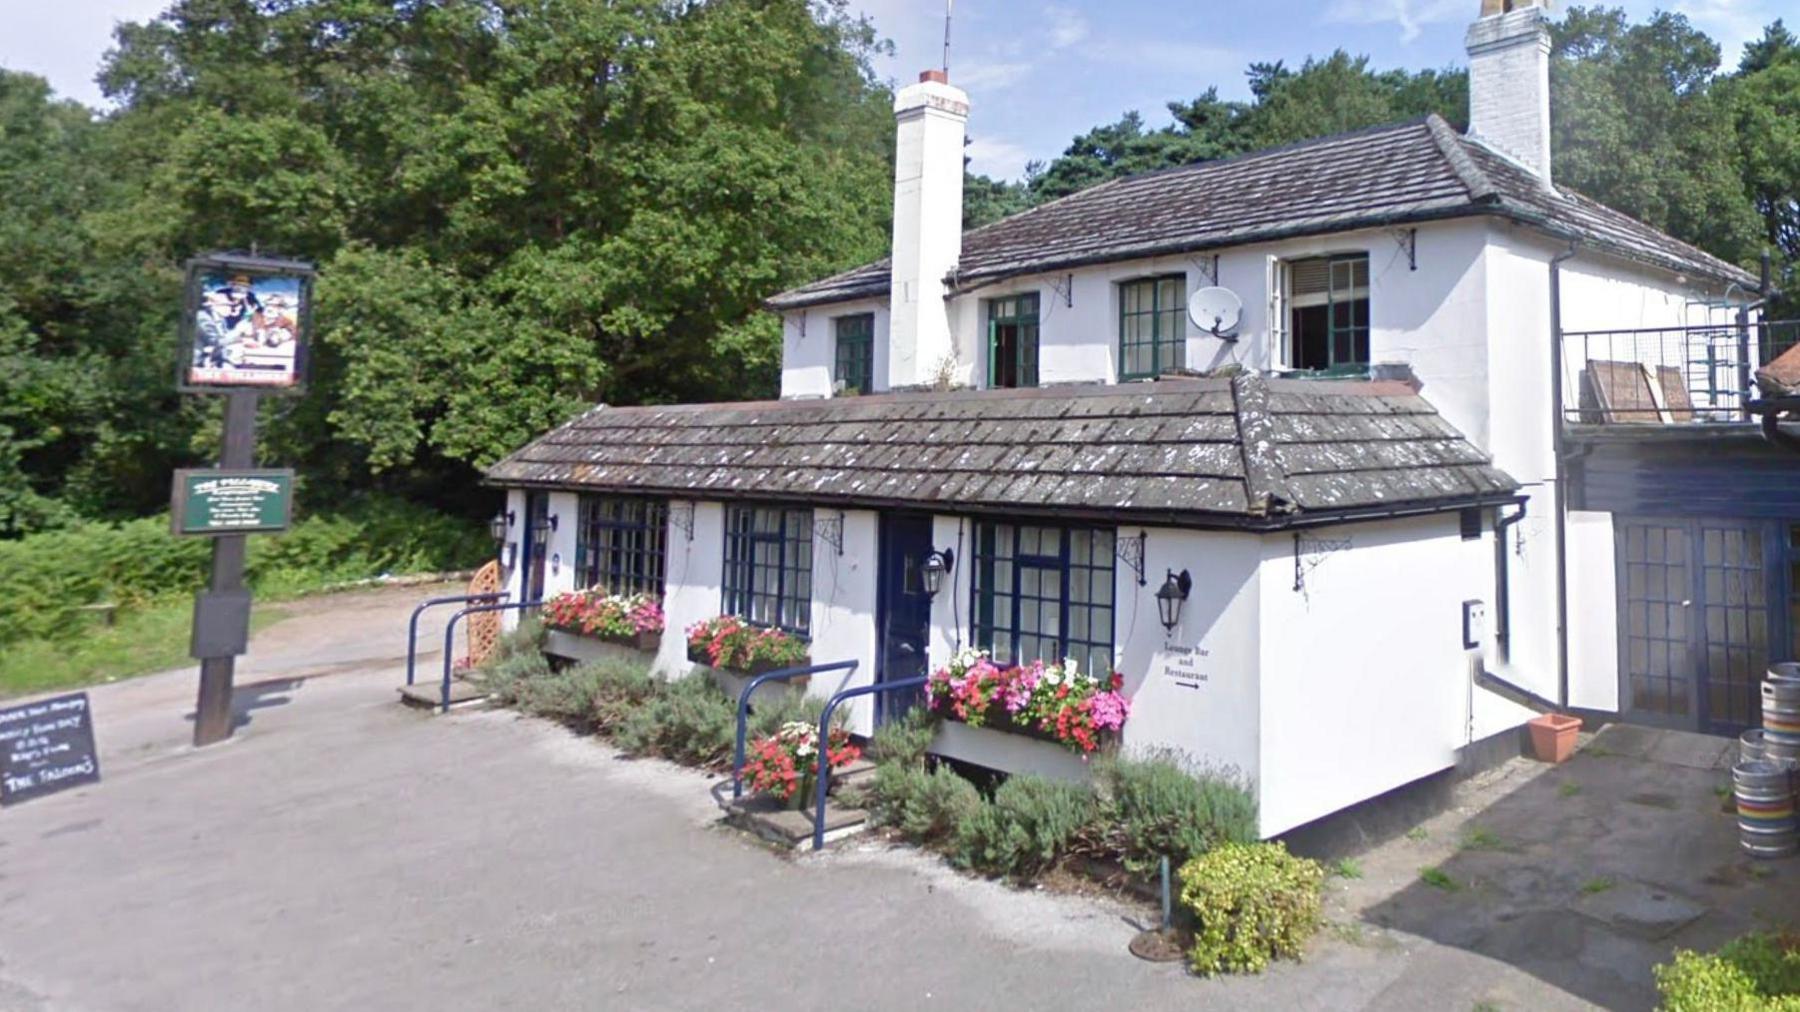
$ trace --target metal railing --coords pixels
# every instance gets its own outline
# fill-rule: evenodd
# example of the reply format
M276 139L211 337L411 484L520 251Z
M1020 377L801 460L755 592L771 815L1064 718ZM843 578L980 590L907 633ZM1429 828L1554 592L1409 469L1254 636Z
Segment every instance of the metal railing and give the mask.
M859 666L856 660L809 666L774 670L754 677L741 690L737 703L735 736L732 771L732 795L734 799L742 797L741 773L745 762L747 719L752 695L762 685L769 682L786 681L799 677L839 670L852 672Z
M929 681L928 675L918 677L874 683L870 685L855 687L838 692L831 697L821 715L818 731L817 766L815 775L816 787L812 850L821 850L824 845L826 800L829 786L828 736L832 717L839 704L854 697L924 687Z
M408 686L414 684L418 627L419 619L423 612L432 607L447 604L494 600L509 597L509 592L497 591L478 594L437 597L428 599L415 607L409 620L406 671L406 682Z
M452 615L446 626L445 633L445 644L441 688L440 712L447 712L450 706L450 698L452 681L454 652L453 640L456 623L467 615L541 607L544 601L533 601L477 606L463 609Z
M1750 402L1781 393L1763 388L1755 373L1800 343L1800 321L1789 321L1737 322L1668 327L1564 332L1562 350L1562 377L1565 399L1564 420L1569 423L1659 425L1747 421Z

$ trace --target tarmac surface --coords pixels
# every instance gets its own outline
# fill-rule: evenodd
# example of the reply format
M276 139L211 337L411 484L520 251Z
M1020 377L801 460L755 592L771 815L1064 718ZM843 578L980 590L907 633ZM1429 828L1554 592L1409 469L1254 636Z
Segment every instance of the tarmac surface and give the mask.
M1331 879L1328 926L1303 963L1279 965L1261 977L1197 980L1177 965L1138 962L1125 948L1148 911L1125 902L1020 890L966 877L911 849L855 842L813 857L780 855L719 823L716 779L654 761L632 761L547 723L483 709L434 716L398 705L406 613L433 589L412 587L311 599L258 635L238 681L241 724L232 742L200 751L188 747L195 676L191 669L92 689L104 780L0 812L0 1009L386 1009L1145 1008L1414 1009L1650 1007L1649 967L1676 945L1710 945L1797 906L1795 861L1744 861L1715 794L1723 739L1669 739L1630 728L1560 768L1518 761L1456 789L1452 806L1413 832L1370 836L1355 858L1361 877ZM1457 887L1445 891L1419 879L1420 867L1438 867Z

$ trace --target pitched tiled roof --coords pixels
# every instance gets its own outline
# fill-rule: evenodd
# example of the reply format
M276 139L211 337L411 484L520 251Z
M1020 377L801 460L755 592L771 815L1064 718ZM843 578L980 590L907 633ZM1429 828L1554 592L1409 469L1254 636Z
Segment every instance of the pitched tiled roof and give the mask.
M1434 114L1422 120L1314 140L1260 152L1112 180L964 234L955 283L965 287L1008 276L1117 260L1218 248L1279 238L1472 215L1493 215L1530 224L1546 232L1637 261L1688 274L1751 285L1755 279L1741 269L1567 189L1545 189L1529 171L1456 132ZM888 294L889 264L883 260L776 295L768 305L782 309Z
M1407 386L1398 383L1274 380L1248 375L1227 379L1167 380L1147 384L992 391L918 392L820 400L594 409L529 444L489 469L490 482L713 499L759 499L861 507L937 507L950 511L1177 519L1200 525L1273 527L1377 509L1428 511L1508 498L1519 488Z

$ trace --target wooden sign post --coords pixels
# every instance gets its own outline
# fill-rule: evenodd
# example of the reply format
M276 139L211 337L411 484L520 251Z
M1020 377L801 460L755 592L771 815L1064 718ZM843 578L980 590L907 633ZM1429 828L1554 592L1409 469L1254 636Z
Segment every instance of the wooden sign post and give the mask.
M291 514L293 472L255 469L255 429L259 394L298 394L303 387L310 329L311 264L218 253L189 262L177 388L185 392L226 394L219 468L177 471L172 494L172 526L175 534L213 538L210 581L196 597L190 652L201 664L194 735L196 747L227 740L233 732L232 700L235 660L247 647L251 596L244 582L247 533L285 529Z

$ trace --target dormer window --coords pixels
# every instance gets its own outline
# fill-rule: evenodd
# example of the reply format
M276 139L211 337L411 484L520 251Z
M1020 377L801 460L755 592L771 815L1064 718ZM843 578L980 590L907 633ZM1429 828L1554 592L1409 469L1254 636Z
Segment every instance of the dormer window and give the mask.
M1274 318L1285 324L1285 334L1275 335L1284 343L1288 367L1299 370L1346 370L1366 366L1369 361L1369 268L1367 254L1352 254L1281 261L1274 285L1281 304Z
M874 316L866 313L836 317L833 321L834 331L834 362L833 389L837 393L869 394L873 389L872 375Z
M988 387L993 388L1032 387L1038 386L1039 321L1038 317L1039 299L1037 293L1026 293L986 301L986 313L989 334L988 351Z

